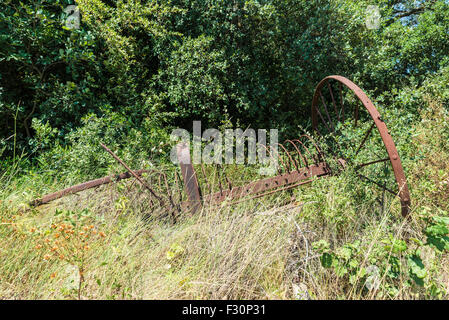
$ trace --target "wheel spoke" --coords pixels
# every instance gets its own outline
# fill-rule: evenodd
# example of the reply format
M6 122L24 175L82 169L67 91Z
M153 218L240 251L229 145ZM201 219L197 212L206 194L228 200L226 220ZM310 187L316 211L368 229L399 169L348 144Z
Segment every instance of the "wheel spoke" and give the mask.
M396 196L398 196L399 192L394 192L394 191L379 183L359 173L357 173L358 176L364 179L365 179L370 182L375 184L384 190Z
M340 121L340 118L337 110L337 106L335 100L331 86L329 82L327 82L328 87L331 97L335 112L337 116L338 121Z
M367 131L364 137L355 154L356 155L357 155L366 141L368 137L372 131L375 125L374 121L371 126Z
M348 79L341 76L333 75L325 78L319 83L315 90L312 102L312 126L317 132L318 122L323 121L324 125L320 124L321 136L327 140L327 151L331 157L341 153L343 159L354 167L359 178L369 181L384 190L400 197L404 216L409 213L410 198L405 176L396 147L389 133L376 125L379 125L378 112L372 102L358 86ZM404 191L395 192L395 187L391 185L392 173L398 186L404 185ZM348 119L349 126L343 126ZM388 183L381 181L384 176ZM373 166L383 162L383 166ZM365 124L366 119L373 121ZM360 121L360 130L357 129ZM359 170L366 167L366 170ZM322 90L327 85L327 89ZM392 155L391 159L388 156Z
M330 124L332 128L332 132L336 131L335 130L334 128L335 128L329 114L326 103L325 104L324 98L321 92L321 91L319 92L321 99L321 100L324 106L325 110L326 113Z
M375 160L370 162L357 165L356 166L357 169L363 168L363 167L371 165L382 162L385 162L390 160L390 158L383 158L385 159L381 159Z
M329 131L329 132L333 132L332 131L325 120L324 119L322 115L317 106L315 106L315 108L317 111L319 116L325 125L326 127ZM321 133L320 134L321 136Z
M342 123L346 122L345 121L345 113L344 109L343 94L343 90L342 85L343 84L339 83L340 91L340 98L342 114Z

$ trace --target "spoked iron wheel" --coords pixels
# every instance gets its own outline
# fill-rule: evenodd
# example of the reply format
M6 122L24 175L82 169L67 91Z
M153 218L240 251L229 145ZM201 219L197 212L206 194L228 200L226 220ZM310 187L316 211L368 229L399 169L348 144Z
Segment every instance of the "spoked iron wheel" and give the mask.
M312 103L312 124L314 131L324 139L328 148L329 155L339 160L340 165L350 165L354 166L357 174L360 178L371 183L392 194L399 197L401 204L403 216L407 216L410 209L410 197L406 179L398 152L385 123L380 114L366 94L353 82L342 76L327 76L316 87Z

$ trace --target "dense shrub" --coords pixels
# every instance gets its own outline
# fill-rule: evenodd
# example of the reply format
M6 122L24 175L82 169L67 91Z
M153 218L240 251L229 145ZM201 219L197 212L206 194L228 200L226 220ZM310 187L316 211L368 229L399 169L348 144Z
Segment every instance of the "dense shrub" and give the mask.
M352 79L386 108L391 108L391 118L409 113L418 118L420 89L430 77L440 77L441 91L435 80L433 90L447 97L442 71L448 64L448 3L442 0L419 4L412 1L376 1L382 15L382 24L378 30L368 30L365 25L366 6L373 2L337 0L315 1L292 0L286 1L228 1L186 0L164 1L115 1L83 0L77 1L81 14L81 24L78 30L69 30L63 25L67 16L62 11L71 1L25 1L18 3L7 1L0 3L0 107L3 156L12 156L15 148L33 151L36 132L31 126L33 118L57 130L53 138L62 147L72 143L69 133L84 125L82 119L91 113L103 118L106 110L120 114L137 131L146 137L149 123L162 127L169 125L189 127L193 120L202 120L215 127L226 121L241 126L277 128L286 136L296 136L298 125L309 126L310 102L314 87L325 75L337 73Z

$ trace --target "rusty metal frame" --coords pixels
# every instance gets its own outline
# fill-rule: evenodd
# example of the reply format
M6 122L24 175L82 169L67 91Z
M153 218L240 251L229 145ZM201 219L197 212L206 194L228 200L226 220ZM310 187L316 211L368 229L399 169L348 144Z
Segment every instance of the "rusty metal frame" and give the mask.
M273 155L269 147L265 146L271 157L278 157L282 165L277 176L254 181L242 186L233 186L223 171L229 189L224 189L218 176L220 191L212 193L203 194L191 158L188 144L178 144L176 149L186 197L185 201L180 194L179 203L174 204L166 175L159 172L159 186L161 186L161 176L165 183L171 212L175 221L175 211L180 210L196 213L205 204L216 205L228 200L230 205L291 189L312 182L314 177L319 178L334 174L325 159L322 150L311 136L303 134L298 139L286 140L285 145L289 144L294 149L290 151L282 144L278 144L290 162L286 164L279 153ZM321 89L326 85L329 90L333 108L337 116L336 121L345 121L344 101L342 92L343 86L349 89L357 98L368 112L373 122L356 153L357 154L374 128L376 127L381 137L389 158L372 161L356 166L356 170L375 163L390 161L399 190L397 193L384 187L384 189L396 195L400 198L403 216L407 216L410 211L410 196L407 183L398 152L385 124L376 108L364 92L350 80L341 76L333 75L325 78L317 85L313 96L311 114L313 130L320 134L318 124L320 118L329 130L335 130L335 125L332 121L329 112L331 105L326 103ZM105 145L101 144L104 149L126 168L128 172L93 180L52 193L30 202L30 206L37 206L65 196L104 184L132 177L139 181L151 193L151 197L159 201L162 208L167 205L161 194L159 196L141 177L146 170L133 171ZM329 80L337 81L340 91L341 111L337 110L337 100L330 85ZM334 157L344 170L347 166L345 159ZM356 103L354 114L355 125L359 119L359 107ZM305 142L300 139L306 139L311 147L316 149L316 154L312 155ZM321 100L324 106L323 113L319 111L318 105ZM203 165L201 168L207 184L209 184ZM178 180L176 172L175 177L175 187L179 189ZM360 174L360 178L368 178ZM298 156L298 162L293 156ZM329 124L325 119L327 115ZM302 162L305 167L300 167Z

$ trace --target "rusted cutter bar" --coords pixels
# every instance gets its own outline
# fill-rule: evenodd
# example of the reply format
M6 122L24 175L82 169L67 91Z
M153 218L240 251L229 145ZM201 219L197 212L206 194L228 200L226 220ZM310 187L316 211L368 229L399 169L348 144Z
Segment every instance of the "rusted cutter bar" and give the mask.
M256 181L244 186L238 187L225 191L207 195L204 198L204 202L215 203L224 201L226 198L237 199L252 195L256 195L271 190L284 187L294 187L298 182L308 180L310 181L310 178L315 176L320 177L330 173L326 163L321 163L317 165L312 165L308 168L300 168L299 171L293 171L290 173L285 173L278 176L268 178Z
M269 195L278 192L294 188L307 183L311 182L313 177L322 177L331 174L331 170L325 161L308 164L324 158L321 151L313 140L309 136L305 136L300 137L311 141L316 149L317 153L314 157L306 145L299 139L293 140L286 140L294 146L295 151L289 152L284 145L278 144L283 153L276 153L268 147L265 147L272 157L277 156L282 165L279 168L279 175L251 182L243 186L233 187L223 172L222 174L228 182L229 188L224 190L220 187L220 191L203 195L194 167L191 162L189 147L185 144L179 144L177 147L177 154L184 182L185 192L187 196L187 200L182 202L181 207L183 211L196 212L204 204L216 205L229 199L229 204L235 204L244 201ZM342 159L340 159L341 164L346 162ZM305 166L300 168L301 161ZM310 157L303 155L307 153ZM204 167L202 169L204 175ZM303 153L299 150L302 149Z

